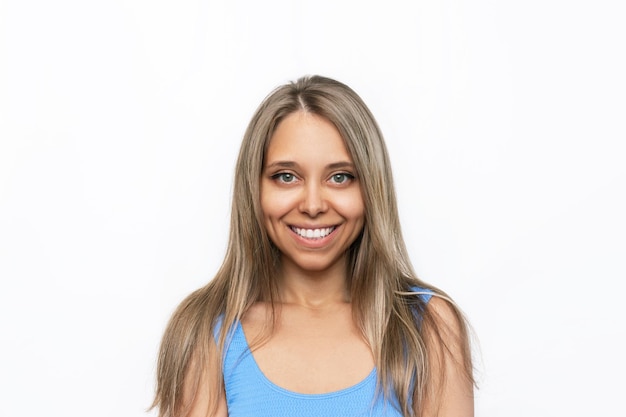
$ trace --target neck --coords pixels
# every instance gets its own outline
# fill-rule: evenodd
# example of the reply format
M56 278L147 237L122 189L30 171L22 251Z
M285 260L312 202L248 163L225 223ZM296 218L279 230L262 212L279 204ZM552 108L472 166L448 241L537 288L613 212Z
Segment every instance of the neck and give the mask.
M294 267L288 263L283 263L280 275L280 290L281 302L287 304L294 304L313 309L321 309L339 304L344 304L349 301L349 292L346 286L347 276L345 262L339 262L338 264L329 269L321 271L304 271Z

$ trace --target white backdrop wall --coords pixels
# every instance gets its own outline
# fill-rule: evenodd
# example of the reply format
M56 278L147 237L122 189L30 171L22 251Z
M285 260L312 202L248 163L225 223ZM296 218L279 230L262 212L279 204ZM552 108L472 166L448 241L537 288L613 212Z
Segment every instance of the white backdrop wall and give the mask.
M477 416L623 416L626 335L620 283L625 279L626 230L625 101L624 5L617 1L360 1L83 1L1 0L0 9L0 414L4 416L143 416L152 399L156 352L167 319L182 297L210 280L221 262L226 241L233 167L240 139L254 109L271 88L304 74L325 74L351 85L367 101L386 135L394 169L405 236L418 273L454 296L470 318L477 336Z

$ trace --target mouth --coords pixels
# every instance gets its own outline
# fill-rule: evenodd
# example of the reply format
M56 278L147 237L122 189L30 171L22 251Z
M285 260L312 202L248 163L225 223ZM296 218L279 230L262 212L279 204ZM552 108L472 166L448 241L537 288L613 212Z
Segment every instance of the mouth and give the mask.
M334 226L322 228L309 229L305 228L300 228L293 226L289 226L292 231L300 237L306 239L310 239L315 240L324 238L332 233L336 230L337 226Z

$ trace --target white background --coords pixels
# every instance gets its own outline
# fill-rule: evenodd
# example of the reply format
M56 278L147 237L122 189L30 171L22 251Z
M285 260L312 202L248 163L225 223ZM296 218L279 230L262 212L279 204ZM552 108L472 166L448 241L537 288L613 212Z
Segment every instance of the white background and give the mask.
M316 73L334 77L353 87L371 107L386 136L394 169L404 231L414 264L422 278L448 291L468 314L477 336L477 416L624 416L626 331L621 281L626 278L626 170L624 6L618 1L513 0L370 1L243 1L1 0L0 9L0 414L4 416L143 416L152 399L156 352L165 323L180 299L212 278L222 259L226 241L234 160L246 123L263 97L273 88L300 75Z

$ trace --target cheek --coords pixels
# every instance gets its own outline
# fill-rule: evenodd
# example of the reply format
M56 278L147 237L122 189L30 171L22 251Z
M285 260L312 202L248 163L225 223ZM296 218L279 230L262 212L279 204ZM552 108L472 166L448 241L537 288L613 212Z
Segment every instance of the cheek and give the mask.
M263 218L266 220L271 213L273 209L274 205L273 201L276 199L272 195L271 189L268 185L264 179L261 183L259 196L260 204L261 209Z
M336 201L336 207L342 212L345 217L355 220L363 220L365 211L364 203L360 192L356 192L351 194L346 194Z
M263 218L267 221L275 220L286 214L289 210L291 206L291 199L284 193L278 192L272 189L272 187L267 187L261 192L260 201Z

